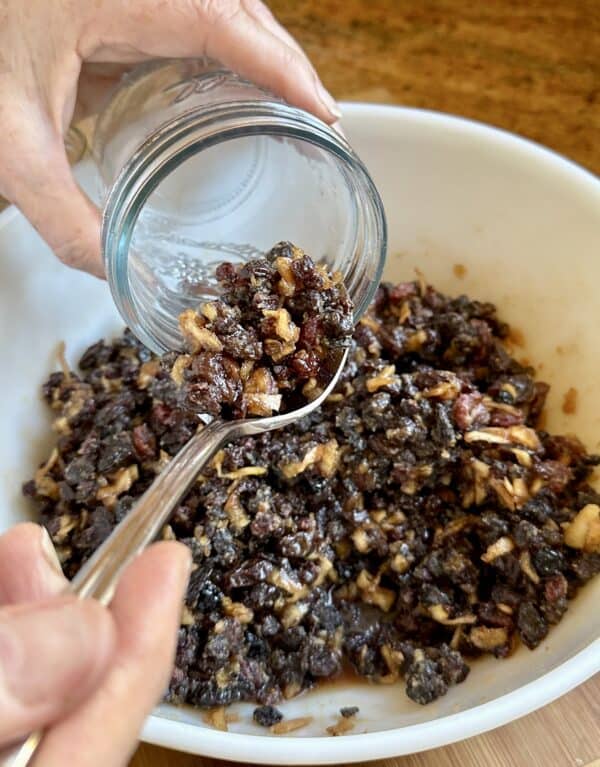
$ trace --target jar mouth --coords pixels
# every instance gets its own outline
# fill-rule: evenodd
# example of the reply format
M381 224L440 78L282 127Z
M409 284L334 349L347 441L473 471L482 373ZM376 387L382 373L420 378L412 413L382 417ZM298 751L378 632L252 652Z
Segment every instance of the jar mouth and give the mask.
M130 276L129 258L133 235L141 213L151 195L170 174L194 155L232 140L263 136L293 140L322 150L338 160L348 186L352 210L347 213L356 217L356 235L352 254L348 254L341 269L346 286L355 306L354 320L358 322L371 302L381 279L387 246L387 227L382 201L368 171L343 137L334 130L309 114L281 102L251 100L233 104L225 103L194 108L164 123L137 149L118 175L109 192L104 210L102 226L102 249L108 280L118 310L140 340L153 351L161 353L180 346L176 328L165 329L166 318L149 318L141 306Z

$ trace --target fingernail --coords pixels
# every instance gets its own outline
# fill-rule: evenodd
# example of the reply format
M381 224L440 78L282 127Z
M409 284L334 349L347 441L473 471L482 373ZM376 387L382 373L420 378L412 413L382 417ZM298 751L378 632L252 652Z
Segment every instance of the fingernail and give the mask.
M44 557L51 568L60 575L63 575L62 567L52 540L46 528L42 527L41 540L41 546Z
M325 88L319 79L317 77L316 82L317 91L321 102L330 113L333 116L339 120L342 116L342 113L337 103L333 97Z

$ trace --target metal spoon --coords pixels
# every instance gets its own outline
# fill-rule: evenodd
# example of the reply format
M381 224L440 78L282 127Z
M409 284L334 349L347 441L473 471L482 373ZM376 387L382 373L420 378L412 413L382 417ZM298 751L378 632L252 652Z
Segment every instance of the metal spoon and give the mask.
M225 443L247 436L251 436L283 428L309 414L321 405L332 392L346 363L348 352L346 348L340 355L339 363L328 385L319 397L301 408L277 416L226 421L217 418L197 432L167 465L111 534L82 567L69 585L68 590L82 599L93 598L105 605L110 603L122 572L155 538L182 497L206 464ZM42 739L43 731L36 731L15 746L0 754L0 767L26 767Z

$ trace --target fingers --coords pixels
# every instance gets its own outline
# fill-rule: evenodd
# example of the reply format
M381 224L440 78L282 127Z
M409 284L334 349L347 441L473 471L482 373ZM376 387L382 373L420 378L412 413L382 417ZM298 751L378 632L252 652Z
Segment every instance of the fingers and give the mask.
M0 537L0 605L7 605L44 600L66 589L67 581L63 574L50 537L43 527L30 523L25 523L16 526Z
M257 0L174 0L168 3L152 0L124 5L113 0L112 13L105 13L95 26L90 26L80 44L81 55L93 61L108 60L128 61L148 57L190 57L206 55L219 60L235 72L282 97L290 103L313 113L330 124L341 116L334 100L321 83L309 61L296 42L280 27L267 9Z
M55 598L46 602L1 608L0 614L0 743L8 743L34 730L52 723L89 695L107 670L115 647L116 634L113 620L109 612L97 603L90 600L80 601L70 595Z
M70 266L85 270L97 276L104 275L100 254L100 214L81 190L72 175L65 151L62 137L41 106L23 98L23 94L10 92L15 87L3 83L0 89L0 103L11 104L11 108L3 111L1 116L0 153L0 193L16 204L62 261Z
M118 630L118 643L113 666L97 692L80 707L56 726L45 736L34 763L40 767L62 767L66 764L75 764L79 767L115 767L126 763L135 746L143 722L166 688L172 665L183 597L189 576L190 558L189 550L180 543L164 542L153 545L128 568L117 590L111 609Z
M211 29L207 44L207 55L221 60L231 69L241 74L253 82L270 89L289 103L311 112L327 122L332 122L340 116L334 101L325 90L312 69L304 60L304 56L275 36L248 14L240 14L232 19L217 21Z

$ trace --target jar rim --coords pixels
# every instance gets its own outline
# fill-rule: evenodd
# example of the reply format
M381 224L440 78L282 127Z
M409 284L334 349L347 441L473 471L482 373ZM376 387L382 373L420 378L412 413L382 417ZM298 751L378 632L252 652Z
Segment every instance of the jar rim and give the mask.
M382 275L387 247L387 225L382 201L367 169L342 135L312 115L279 101L248 100L192 108L160 125L135 151L120 171L110 189L103 212L101 244L108 281L117 307L123 317L136 319L139 315L128 277L128 254L135 226L148 197L170 173L195 154L224 142L255 135L276 136L304 141L332 153L351 169L350 178L359 183L357 204L366 209L358 212L367 217L365 223L371 235L363 245L367 248L375 247L379 253L371 285L355 308L355 321L359 320L372 300ZM169 350L155 335L147 331L143 321L136 323L135 332L143 343L155 351L163 352Z

